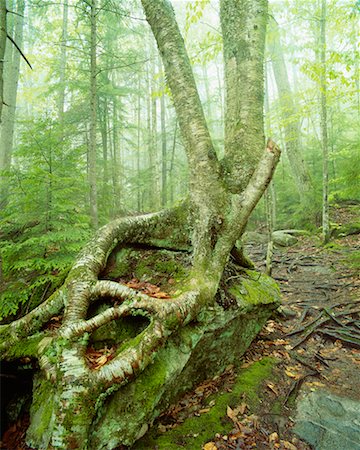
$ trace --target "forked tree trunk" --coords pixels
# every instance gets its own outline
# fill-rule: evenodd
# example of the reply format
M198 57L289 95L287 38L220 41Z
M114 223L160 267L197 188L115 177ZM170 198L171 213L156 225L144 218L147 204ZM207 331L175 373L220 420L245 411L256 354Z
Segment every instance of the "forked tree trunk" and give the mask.
M33 422L28 433L28 441L40 449L53 448L65 449L89 448L89 432L96 416L103 406L107 397L120 387L136 381L155 359L157 355L175 333L180 333L190 323L216 309L215 297L232 249L243 232L249 216L270 182L280 155L278 147L269 139L266 145L263 138L262 93L264 40L267 9L265 0L238 4L238 0L224 0L222 6L222 24L225 35L226 58L228 91L227 96L227 137L230 147L225 149L226 163L219 161L209 134L188 56L170 4L165 0L142 0L144 11L158 44L175 107L189 163L190 177L190 199L180 207L154 214L115 220L102 228L78 257L62 287L45 302L22 319L0 328L0 355L5 358L28 356L38 358L42 374L36 392L50 396L46 408L43 404L33 405ZM111 251L117 246L123 248L132 243L164 247L169 249L190 248L192 253L191 264L181 285L181 292L170 298L157 300L117 282L103 279L101 275ZM148 325L126 345L120 346L112 361L93 371L86 363L85 354L90 335L103 326L122 318L141 316L147 320ZM238 114L240 102L230 105L233 100L229 93L241 96L240 86L233 86L236 72L247 79L248 96L252 98L252 106L247 102L240 109L241 124L237 124L230 114ZM62 326L55 332L44 330L43 325L63 310ZM90 313L91 306L99 300L110 299L116 301L106 309ZM232 40L242 39L240 48L235 47L235 61L229 52ZM244 32L232 34L234 27L245 25L250 28ZM173 359L182 359L181 350L175 345ZM35 430L37 416L41 417L42 434ZM245 330L244 340L248 345L257 327L248 336ZM132 435L130 443L145 431L142 425L136 435ZM255 159L244 156L246 151L256 151ZM130 389L128 402L132 403L135 390ZM164 374L162 370L157 376L158 382ZM191 337L187 346L192 350ZM231 23L235 11L237 20ZM106 443L106 448L113 448L111 443ZM248 130L251 140L243 128ZM155 411L149 421L156 416Z

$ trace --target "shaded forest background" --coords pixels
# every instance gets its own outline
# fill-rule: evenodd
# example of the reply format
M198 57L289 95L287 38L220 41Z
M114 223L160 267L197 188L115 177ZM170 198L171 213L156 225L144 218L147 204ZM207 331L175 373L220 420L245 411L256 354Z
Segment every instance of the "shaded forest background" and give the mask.
M172 206L187 196L187 164L174 109L154 40L138 2L66 0L62 2L27 0L7 0L7 8L17 14L7 14L7 32L22 50L31 64L32 70L8 39L4 61L4 103L0 132L0 240L0 319L7 320L20 316L42 301L62 283L76 254L96 228L116 217L148 212ZM327 206L359 198L360 148L359 37L359 3L352 0L329 0L325 12L318 0L280 0L271 2L267 37L265 118L267 136L272 136L284 152L269 193L273 204L272 220L274 229L306 228L314 232L322 226ZM224 89L222 45L217 1L173 1L191 59L209 127L219 156L223 150ZM259 229L265 226L266 209L264 200L259 205L248 228ZM330 228L334 229L341 224L330 223Z

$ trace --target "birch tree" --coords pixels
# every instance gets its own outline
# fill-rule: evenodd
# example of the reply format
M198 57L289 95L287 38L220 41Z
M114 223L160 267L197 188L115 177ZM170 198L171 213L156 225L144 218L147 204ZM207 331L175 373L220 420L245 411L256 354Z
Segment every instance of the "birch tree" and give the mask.
M90 448L89 437L99 406L115 390L132 382L152 363L156 354L173 333L195 320L201 312L213 305L225 267L236 242L241 236L252 211L269 184L280 155L277 145L270 138L265 145L263 125L263 66L267 8L267 0L221 0L221 12L226 78L226 121L225 158L221 161L215 151L207 126L188 55L171 4L166 0L141 0L145 14L157 42L176 111L189 165L189 199L178 207L156 213L114 220L101 228L77 258L62 287L38 307L22 318L0 328L0 353L2 358L11 359L26 356L38 359L42 374L36 392L46 389L49 400L46 410L38 409L45 432L31 444L39 449L54 448ZM187 244L191 252L191 267L178 295L170 298L156 300L123 284L102 278L101 274L110 253L117 245L125 246L131 243L154 245L160 242L173 250ZM120 348L111 361L95 371L86 364L85 354L90 334L104 325L128 316L145 317L149 325L127 346ZM63 312L62 326L55 332L48 333L43 327L53 315ZM89 316L89 309L96 301L105 298L117 300L112 306Z

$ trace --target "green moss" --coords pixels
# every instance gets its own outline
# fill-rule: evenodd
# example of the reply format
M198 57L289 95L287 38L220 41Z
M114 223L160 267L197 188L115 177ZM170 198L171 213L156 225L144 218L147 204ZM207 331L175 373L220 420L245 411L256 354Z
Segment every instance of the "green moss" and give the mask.
M349 255L348 254L344 261L350 268L359 270L360 268L360 250L354 250L356 251L352 251Z
M280 299L280 294L279 287L273 279L265 275L259 274L258 272L251 270L246 270L247 278L242 278L240 283L233 284L229 289L229 293L235 296L242 306L251 305L256 305L274 303L275 299Z
M226 434L233 428L233 423L227 418L226 414L227 406L234 407L240 403L245 395L246 402L253 411L260 406L261 401L258 394L264 380L270 377L273 366L276 361L272 358L265 358L260 361L256 362L247 368L240 370L237 377L231 393L214 394L207 399L208 403L215 400L215 406L211 407L210 411L198 417L194 417L188 418L185 422L173 429L161 435L155 428L133 446L131 450L149 450L155 448L159 450L175 450L181 448L192 450L201 449L204 443L212 439L216 432Z
M47 442L52 429L50 425L52 419L54 403L54 387L51 381L45 379L42 374L38 374L34 377L33 400L30 412L31 420L29 429L28 429L26 442L31 446L35 444L37 445L41 442Z
M39 334L41 333L25 338L18 342L12 345L7 352L6 357L8 359L16 359L27 356L30 357L38 357L38 345L44 337L43 333Z

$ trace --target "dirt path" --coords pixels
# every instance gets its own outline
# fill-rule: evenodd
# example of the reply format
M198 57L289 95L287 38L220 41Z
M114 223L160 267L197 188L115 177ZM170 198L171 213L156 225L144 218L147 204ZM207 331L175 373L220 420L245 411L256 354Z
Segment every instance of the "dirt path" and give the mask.
M281 442L281 439L293 442L296 448L308 448L305 444L297 440L291 432L299 391L314 391L319 389L355 400L360 400L359 380L360 358L360 291L359 270L360 236L356 235L336 240L331 246L324 248L314 238L301 238L294 247L275 250L273 277L278 281L282 293L283 315L269 321L263 331L249 349L246 357L249 362L269 355L281 359L275 370L274 381L266 386L268 393L261 419L270 434L272 429L278 436L267 448L293 448ZM251 255L261 270L264 265L265 245L259 245L251 249ZM280 398L282 407L274 414L273 406ZM228 445L227 449L236 448Z
M360 355L360 294L359 269L355 267L360 251L360 236L352 236L337 240L326 249L316 238L302 237L295 246L275 250L273 277L278 280L282 295L283 313L271 319L244 355L242 369L251 368L255 362L273 358L276 362L270 375L263 380L257 408L250 406L247 395L232 401L232 406L221 422L233 422L233 429L225 434L220 423L212 438L203 446L203 450L275 449L300 450L311 449L309 445L293 433L294 420L297 402L302 392L315 391L321 389L350 399L360 399L359 383ZM206 381L185 397L166 414L161 417L158 426L164 433L180 425L187 418L201 415L209 409L205 399L208 392L231 392L237 376L241 371L231 368L219 379ZM260 270L264 270L266 244L251 246L250 255ZM180 441L178 448L198 450Z
M353 399L360 399L358 371L360 367L360 284L355 264L360 252L360 236L352 236L336 241L326 249L315 238L300 238L296 246L275 250L273 276L279 283L282 294L283 312L269 321L243 357L243 363L240 369L228 368L222 376L204 382L161 417L154 426L159 432L150 446L134 446L135 449L151 448L164 450L175 449L200 450L200 446L191 444L190 436L196 437L199 432L211 439L202 446L203 450L277 449L306 450L312 448L293 432L296 406L302 392L316 391L320 389ZM253 391L244 392L239 398L237 380L256 376L254 366L270 360L275 362L271 371L261 380L256 407L252 401ZM226 407L212 432L205 431L208 411L220 403L226 392L231 394ZM251 247L250 255L260 270L264 270L266 244ZM175 446L170 439L171 433L176 435ZM169 444L162 443L169 433ZM223 429L230 423L232 427L231 431ZM188 422L194 427L182 426Z

